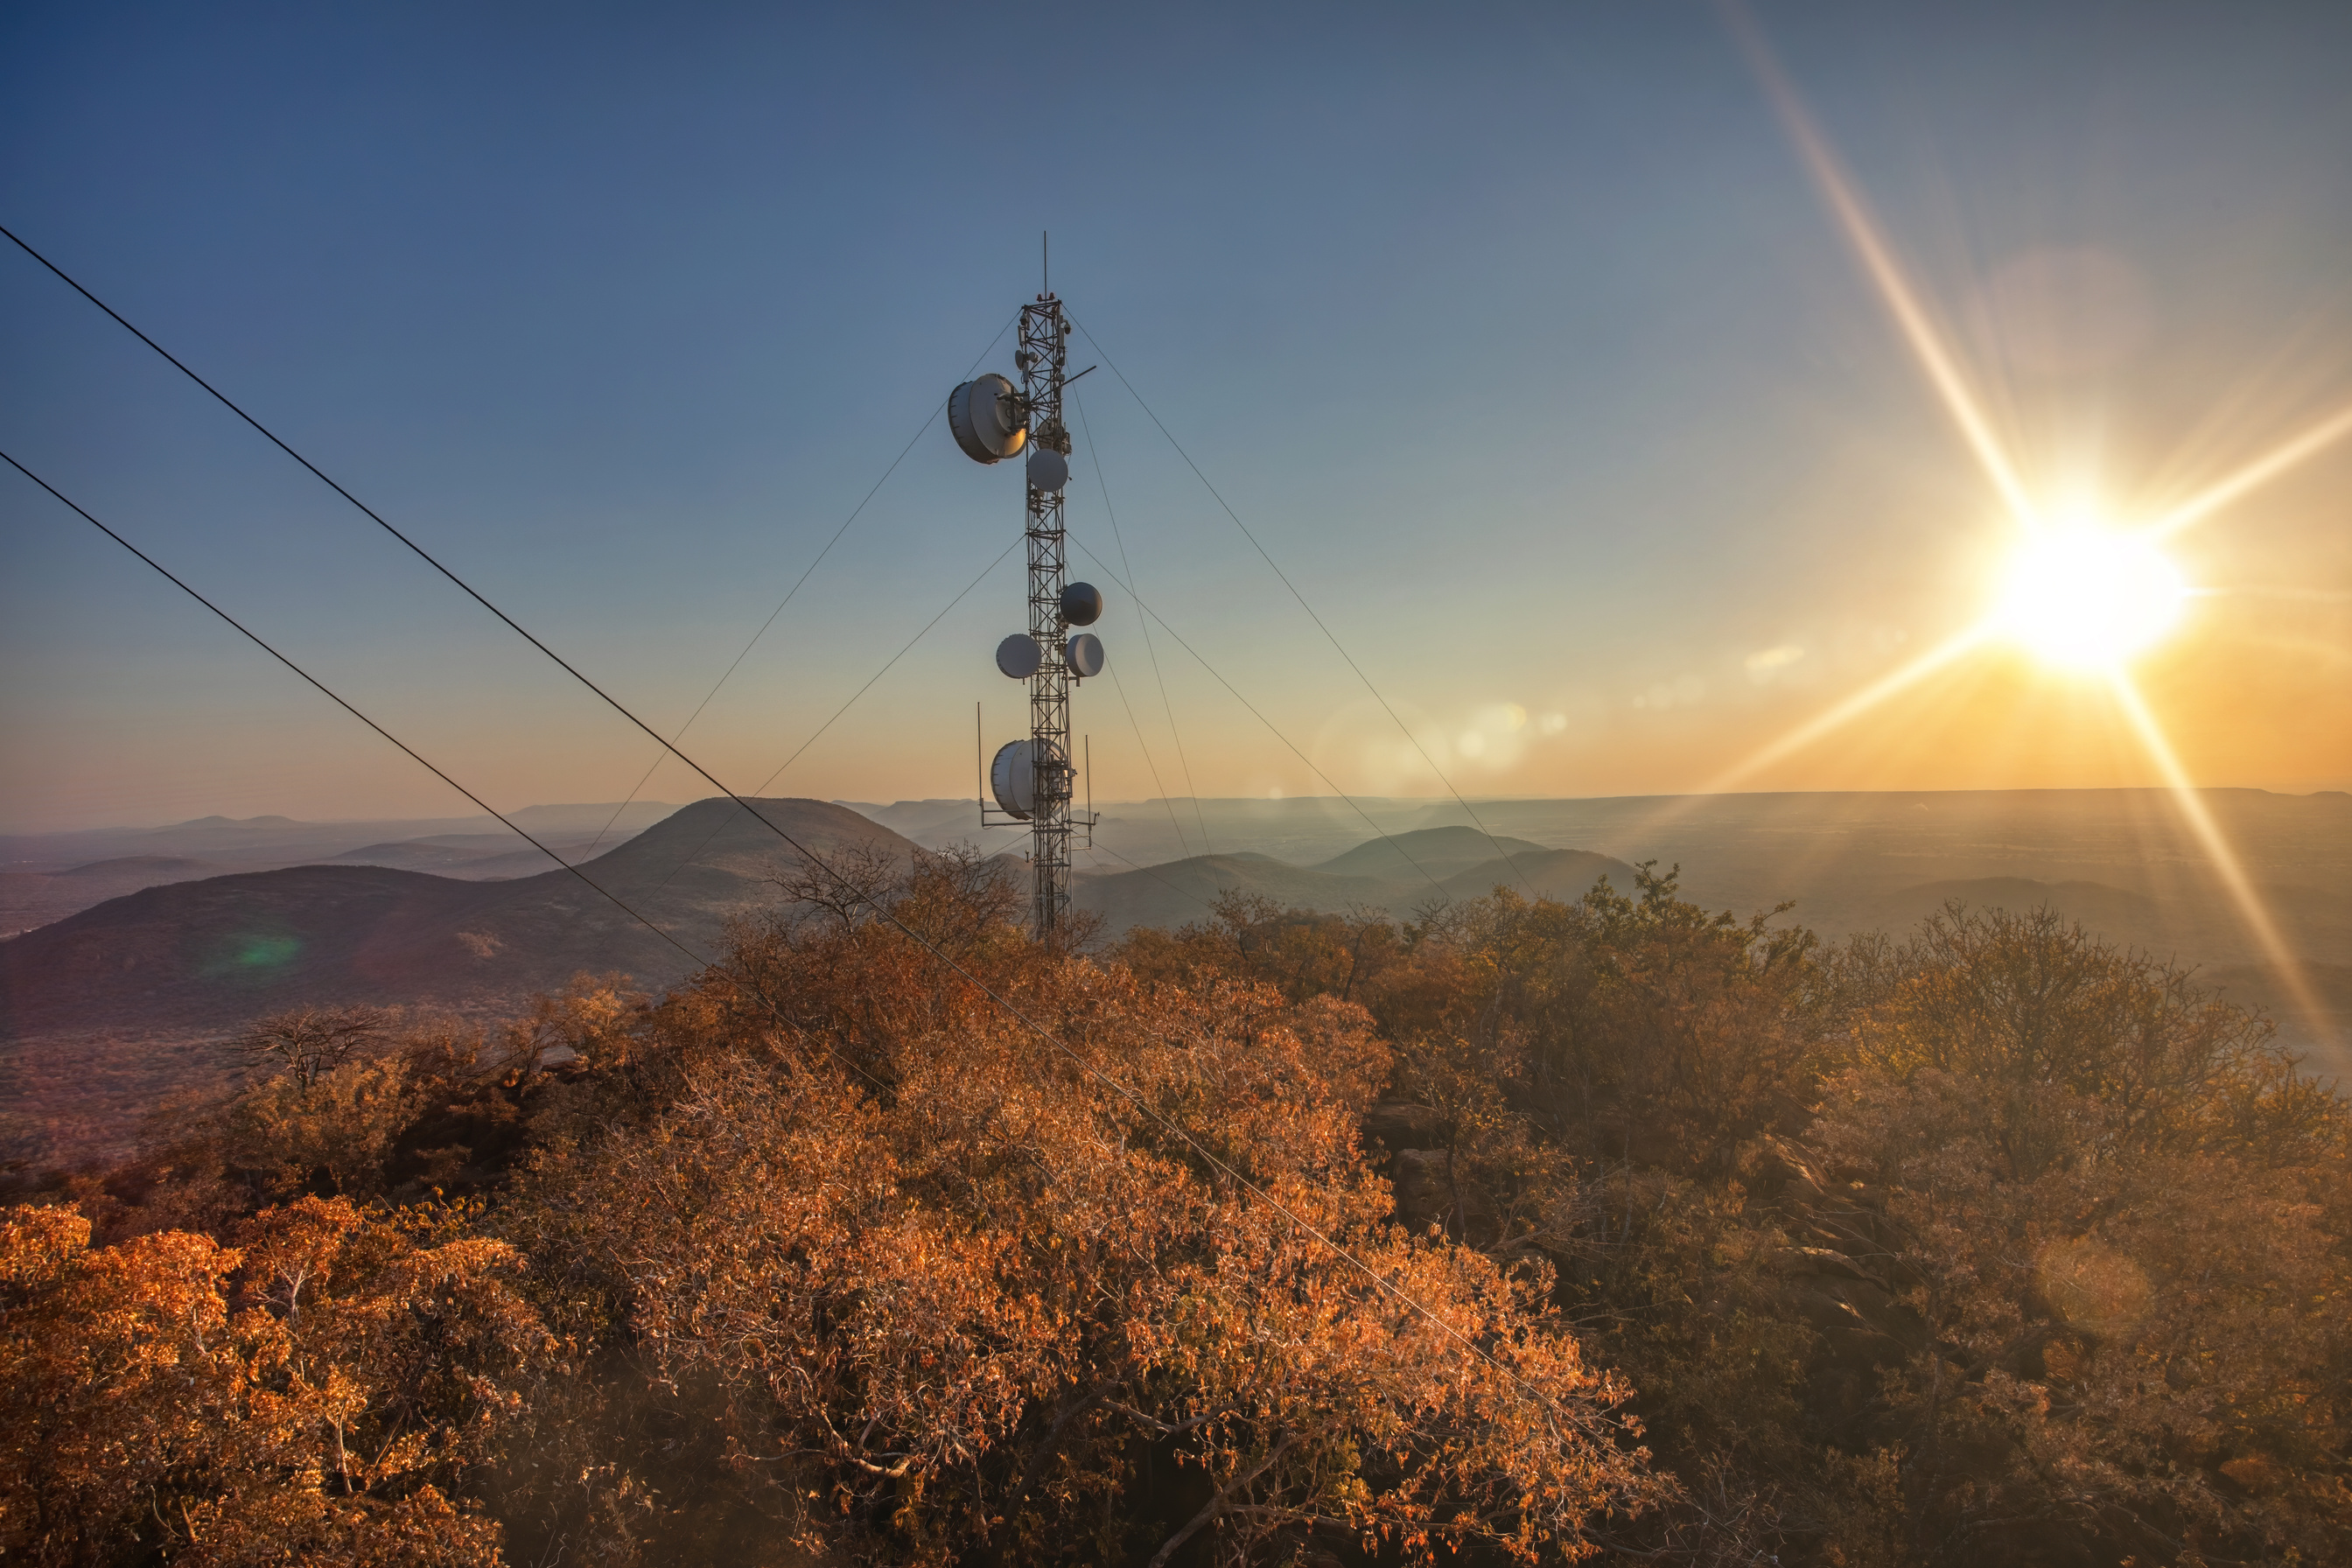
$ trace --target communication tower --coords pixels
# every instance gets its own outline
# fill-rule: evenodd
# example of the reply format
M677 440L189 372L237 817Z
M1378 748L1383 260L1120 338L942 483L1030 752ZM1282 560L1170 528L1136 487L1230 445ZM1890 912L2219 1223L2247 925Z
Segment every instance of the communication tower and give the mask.
M1025 453L1025 527L1029 630L1005 637L995 653L1001 673L1028 682L1030 737L1000 747L989 769L988 792L1005 818L1030 824L1034 886L1033 918L1037 936L1050 941L1064 923L1069 898L1073 830L1095 826L1093 817L1076 813L1069 696L1073 684L1104 668L1103 647L1094 635L1076 631L1100 616L1104 596L1089 584L1067 582L1064 505L1072 443L1062 413L1070 325L1061 300L1047 287L1021 310L1015 363L1021 384L992 373L959 385L949 400L949 426L960 447L978 463L993 464ZM982 797L982 826L993 825Z

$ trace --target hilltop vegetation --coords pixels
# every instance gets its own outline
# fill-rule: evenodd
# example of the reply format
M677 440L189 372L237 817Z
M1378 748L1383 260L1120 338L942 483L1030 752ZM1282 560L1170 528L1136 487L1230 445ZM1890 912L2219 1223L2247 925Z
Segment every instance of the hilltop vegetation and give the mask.
M1786 924L1707 913L1649 870L1569 904L1498 890L1410 919L1309 914L1234 894L1195 926L1136 930L1093 955L1032 943L1013 923L1021 900L987 865L952 853L897 864L849 854L838 868L866 897L798 885L792 914L740 924L724 962L657 1000L587 975L499 1029L325 1010L265 1019L245 1039L262 1072L239 1094L160 1125L147 1157L18 1193L0 1256L0 1375L9 1415L0 1548L27 1562L1342 1563L1573 1560L1852 1564L2321 1562L2352 1552L2346 1481L2350 1119L2273 1047L2266 1024L2046 915L1945 913L1909 938L1828 947Z

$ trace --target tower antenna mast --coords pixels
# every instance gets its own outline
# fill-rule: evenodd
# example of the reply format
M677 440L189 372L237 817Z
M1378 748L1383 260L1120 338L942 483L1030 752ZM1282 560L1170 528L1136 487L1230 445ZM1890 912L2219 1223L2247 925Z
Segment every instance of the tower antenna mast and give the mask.
M1071 675L1066 653L1062 598L1067 574L1064 498L1071 442L1062 416L1068 326L1060 300L1047 289L1022 310L1016 363L1023 370L1024 395L1030 416L1031 473L1026 489L1026 546L1030 632L1044 658L1030 682L1032 761L1036 775L1032 826L1034 886L1034 925L1041 939L1048 939L1058 931L1068 903L1072 831L1069 703ZM1063 480L1047 489L1038 484L1040 467ZM1041 462L1049 453L1060 462Z
M1063 413L1070 324L1062 302L1050 288L1049 250L1041 236L1041 291L1021 309L1014 361L1021 384L987 374L958 387L949 401L950 427L961 449L980 462L993 463L1024 451L1028 629L1000 643L995 659L1002 674L1027 682L1030 711L1029 739L1001 747L990 770L989 789L1004 818L1029 824L1034 879L1033 926L1040 940L1054 941L1067 923L1074 830L1094 826L1092 815L1076 813L1069 697L1075 684L1104 669L1103 646L1092 634L1072 633L1099 618L1104 596L1089 584L1067 582L1064 503L1072 443ZM982 799L982 826L995 826Z

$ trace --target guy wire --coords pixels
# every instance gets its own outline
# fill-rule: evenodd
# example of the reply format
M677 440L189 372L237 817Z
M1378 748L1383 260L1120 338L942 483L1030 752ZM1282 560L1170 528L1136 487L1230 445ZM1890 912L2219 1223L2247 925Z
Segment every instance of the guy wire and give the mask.
M929 429L944 402L929 412L901 450L833 534L672 737L681 739L804 584ZM589 847L592 852L652 776L666 754L657 750L647 769ZM966 374L967 380L1019 317L1016 312L975 359Z
M761 795L765 790L885 675L983 580L1023 542L1014 540L899 649L786 759L751 791L754 799ZM656 890L666 886L701 853L725 826L727 819L722 817L699 845L671 869Z
M1198 791L1189 769L1189 763L1150 632L1150 617L1139 616L1138 619L1167 716L1200 831L1204 854L1213 853ZM1129 584L1137 581L1113 504L1108 493L1107 474L1097 446L1093 440L1082 397L1073 392L1072 398L1079 416L1090 462L1095 467L1106 510ZM1169 811L1173 821L1172 802ZM1139 744L1141 736L1139 723L1138 731ZM1179 828L1180 845L1183 836Z
M1158 621L1164 630L1264 726L1360 817L1368 826L1435 888L1441 898L1450 901L1452 897L1435 876L1414 860L1400 841L1381 827L1359 803L1333 782L1327 773L1212 665L1190 643L1105 562L1080 541L1072 542L1128 593L1139 610Z
M1533 890L1523 871L1487 829L1470 805L1349 653L1187 452L1135 389L1096 339L1073 316L1072 322L1108 365L1237 528L1391 718L1476 827L1528 892Z

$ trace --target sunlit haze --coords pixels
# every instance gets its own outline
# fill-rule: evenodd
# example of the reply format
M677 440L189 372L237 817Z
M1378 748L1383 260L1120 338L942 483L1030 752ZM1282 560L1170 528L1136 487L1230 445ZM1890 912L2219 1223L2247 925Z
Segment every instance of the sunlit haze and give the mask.
M948 10L599 12L44 7L0 22L0 218L666 732L739 790L877 801L972 795L975 703L990 742L1026 722L990 650L1023 620L1018 479L966 462L934 416L971 366L1013 370L1000 328L1039 285L1041 230L1079 341L1071 571L1107 587L1108 670L1073 702L1097 797L1612 795L1695 791L2218 784L2299 792L2352 787L2352 301L2341 259L2352 251L2352 14L2327 7L1891 7L1499 9L1476 25L1425 8L1040 12L1002 35ZM498 805L713 793L14 246L0 249L0 445ZM307 818L462 815L471 807L12 471L0 483L0 828L26 830L274 813ZM1054 38L1051 112L1022 110L1035 29Z

